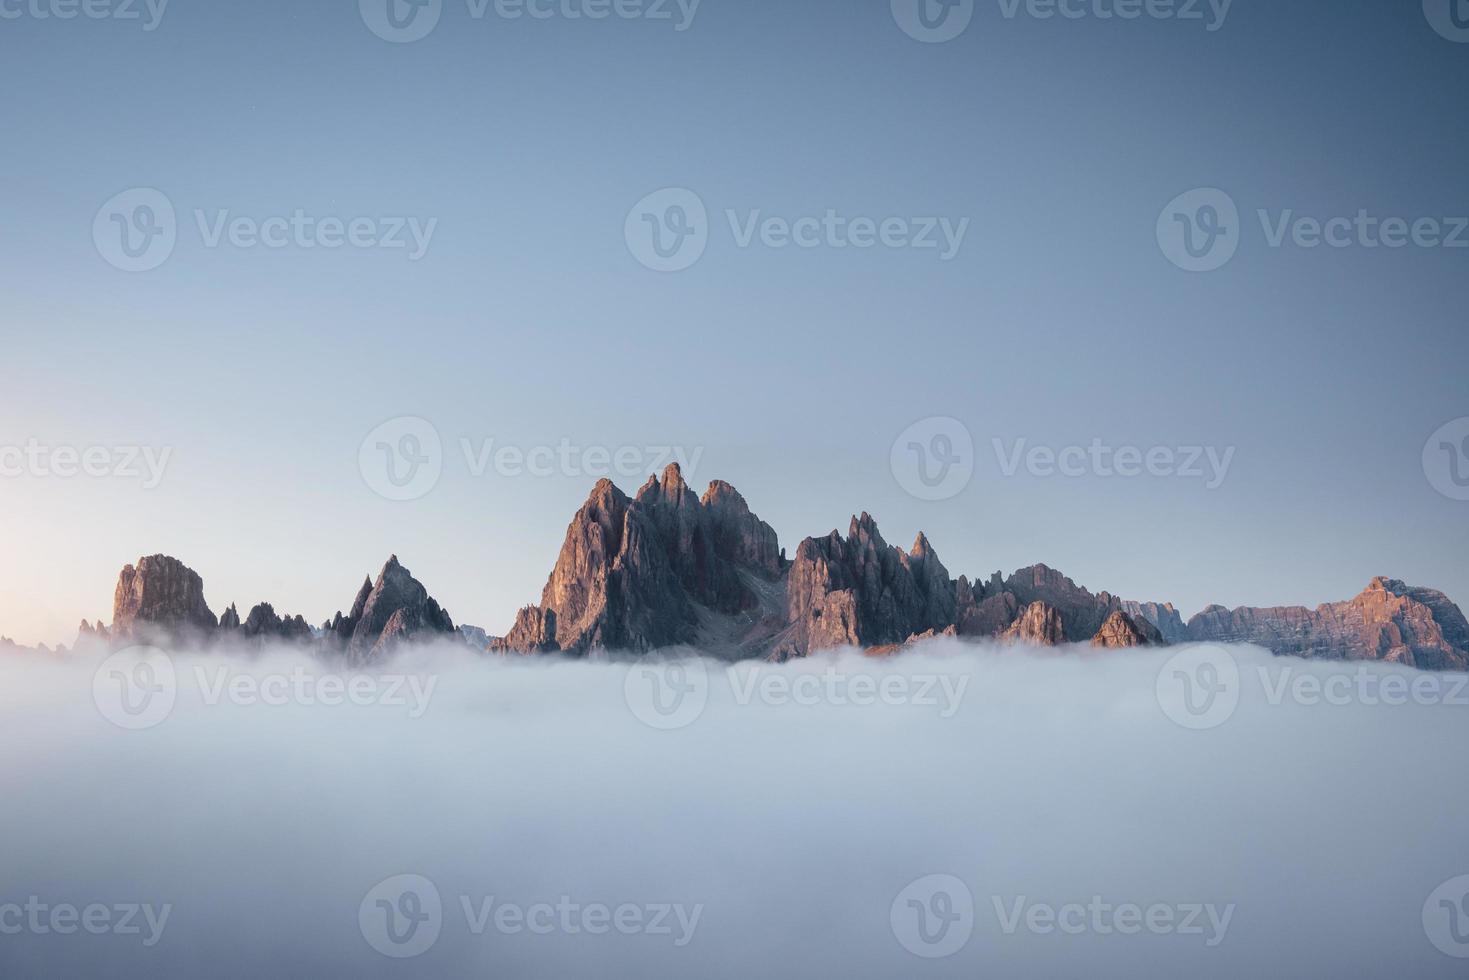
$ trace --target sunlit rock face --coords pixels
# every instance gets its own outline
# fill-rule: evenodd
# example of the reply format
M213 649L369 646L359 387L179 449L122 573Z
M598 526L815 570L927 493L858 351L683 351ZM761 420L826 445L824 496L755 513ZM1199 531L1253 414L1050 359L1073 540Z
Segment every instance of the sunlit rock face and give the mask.
M1462 670L1469 666L1469 627L1460 609L1439 592L1407 586L1400 581L1378 577L1361 593L1349 601L1320 605L1314 610L1303 607L1245 608L1230 610L1213 605L1189 620L1189 639L1203 642L1254 643L1281 655L1348 660L1386 660L1434 670Z
M1158 645L1165 643L1162 633L1145 618L1131 616L1125 612L1118 610L1111 614L1091 641L1091 645L1099 648L1114 649Z
M114 593L113 614L110 636L114 643L157 643L167 645L179 645L207 640L217 627L218 621L205 602L202 577L178 560L162 554L138 559L137 564L123 567Z

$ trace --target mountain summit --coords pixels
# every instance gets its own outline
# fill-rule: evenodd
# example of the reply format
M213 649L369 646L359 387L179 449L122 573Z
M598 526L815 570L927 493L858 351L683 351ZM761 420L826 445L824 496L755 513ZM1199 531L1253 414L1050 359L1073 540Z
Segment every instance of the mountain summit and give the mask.
M1378 577L1356 599L1317 608L1207 609L1186 624L1170 603L1125 601L1107 592L1093 593L1043 563L985 581L953 578L922 532L908 551L885 542L872 515L853 516L847 532L803 539L788 561L773 532L729 483L715 482L697 499L674 464L630 499L607 479L600 482L573 519L539 604L521 609L511 632L491 646L500 652L585 654L598 648L640 652L686 644L728 659L755 657L782 660L844 645L883 650L936 633L1044 645L1082 642L1109 649L1182 642L1250 642L1284 655L1397 662L1428 669L1469 669L1469 621L1441 592Z
M492 647L500 651L586 653L595 648L643 651L684 644L707 644L725 651L742 649L763 620L779 612L770 602L786 570L774 530L752 514L742 496L726 483L713 483L701 499L688 488L676 463L659 478L650 478L631 500L607 479L599 482L569 525L559 557L542 592L540 605L523 608L507 636Z
M351 664L360 665L382 658L402 643L443 634L459 635L448 615L394 555L390 557L375 582L366 579L346 617L339 612L318 631L312 629L301 615L281 617L268 601L255 605L243 621L233 603L217 619L205 602L203 579L177 559L155 554L123 568L115 593L112 625L81 623L77 646L107 645L115 648L143 644L172 648L204 648L218 644L237 646L257 645L271 640L320 645L322 652L343 655Z
M453 635L495 653L586 655L601 649L638 653L685 645L727 660L760 658L780 661L846 645L883 653L927 637L944 635L1048 646L1079 642L1110 649L1188 642L1252 643L1281 655L1344 660L1377 660L1433 670L1469 670L1469 620L1443 593L1379 576L1356 598L1316 607L1207 608L1186 622L1171 604L1123 600L1106 591L1094 593L1043 563L986 579L953 577L923 532L907 550L886 543L872 515L853 516L847 530L804 539L789 559L774 530L756 515L733 485L716 480L698 497L674 463L629 497L609 480L599 481L570 524L538 604L522 608L504 639L461 628L394 555L375 578L365 578L349 608L314 630L299 616L280 616L269 603L258 603L243 620L233 603L217 618L206 603L202 577L173 557L153 555L123 569L115 590L112 625L82 623L77 644L197 646L285 641L309 645L357 666L377 661L405 643Z

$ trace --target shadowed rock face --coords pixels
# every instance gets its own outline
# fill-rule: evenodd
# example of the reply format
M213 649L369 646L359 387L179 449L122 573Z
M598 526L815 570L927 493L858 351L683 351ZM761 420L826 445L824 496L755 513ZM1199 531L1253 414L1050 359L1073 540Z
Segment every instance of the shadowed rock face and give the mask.
M272 605L268 603L261 603L253 607L246 619L239 627L241 635L247 639L264 641L271 640L283 640L293 642L303 642L311 639L313 635L303 616L296 615L283 618L276 613Z
M1131 616L1119 609L1111 614L1090 642L1093 647L1113 649L1157 645L1161 645L1166 642L1161 632L1145 618Z
M1171 603L1166 603L1123 601L1122 609L1135 621L1145 621L1157 629L1168 644L1188 642L1189 638L1188 628L1179 613Z
M1042 564L1018 571L1005 582L1005 590L1015 595L1021 607L1042 601L1059 614L1064 625L1065 635L1071 642L1084 642L1094 636L1111 614L1121 608L1121 602L1106 592L1096 595L1077 585L1066 576Z
M110 633L113 644L152 643L167 645L181 645L207 638L216 628L217 620L204 600L202 577L176 559L161 555L140 558L136 565L124 566L114 593L113 620Z
M344 650L351 641L357 624L361 619L368 600L372 593L374 585L372 577L366 577L351 606L349 612L345 617L339 609L331 620L323 624L323 631L328 640Z
M302 616L279 616L270 603L260 603L251 609L246 618L242 621L235 605L231 604L220 616L216 638L221 641L264 643L271 641L304 642L314 639L311 629Z
M999 635L1013 623L1020 613L1020 603L1012 592L1000 591L995 594L986 596L975 608L964 615L958 624L958 631L961 636L978 637L990 637Z
M492 648L512 652L563 652L580 655L597 648L642 651L699 641L701 625L710 614L732 616L755 609L760 601L751 579L776 580L784 571L774 531L752 514L742 497L727 484L713 484L701 500L688 488L676 463L659 478L651 478L631 500L607 479L598 483L569 526L558 560L543 591L540 606L522 608L511 631Z
M807 538L798 548L788 581L788 615L791 625L778 658L844 645L879 646L902 643L912 636L929 632L940 633L956 624L959 590L925 536L920 534L909 552L887 545L870 515L853 518L845 540L835 530L825 538Z
M1385 660L1436 670L1469 668L1469 653L1453 641L1469 641L1469 627L1458 607L1434 590L1410 588L1399 581L1378 577L1354 600L1325 604L1311 610L1304 607L1242 608L1231 610L1213 605L1192 618L1188 625L1190 639L1201 642L1254 643L1281 655L1348 660Z
M638 506L608 480L601 480L569 526L560 554L544 589L540 606L523 609L499 649L520 652L564 652L582 654L596 647L642 650L692 641L695 615L668 555L674 544L661 538L662 533L681 534L680 519L693 520L686 507L698 504L681 493L671 480L666 498L659 485L656 503L648 493L644 506ZM663 511L656 523L649 511L656 508Z
M346 643L346 653L351 662L360 664L378 659L390 651L393 646L410 640L457 633L451 618L428 593L424 586L392 555L369 590L359 590L350 618L350 637ZM339 622L339 637L346 631L347 622Z
M744 498L734 487L722 481L713 481L700 502L708 514L716 557L734 567L748 569L768 579L778 578L783 572L785 564L775 531L751 512Z

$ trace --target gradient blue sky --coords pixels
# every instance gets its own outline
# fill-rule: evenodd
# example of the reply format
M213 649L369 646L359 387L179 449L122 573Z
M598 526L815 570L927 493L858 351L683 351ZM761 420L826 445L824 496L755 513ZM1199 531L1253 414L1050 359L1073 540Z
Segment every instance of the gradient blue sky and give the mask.
M473 21L451 0L435 33L415 44L389 45L365 29L355 3L172 1L157 31L112 21L0 20L0 222L4 380L0 443L172 446L172 464L157 490L124 479L0 479L0 631L22 642L71 642L78 618L108 618L117 570L142 554L172 553L202 573L212 608L267 600L318 623L349 603L361 579L395 551L459 620L500 632L539 591L589 478L471 477L456 442L703 446L693 483L729 479L790 548L868 509L894 544L926 530L951 571L978 577L1044 560L1092 588L1181 606L1314 603L1353 596L1374 574L1392 574L1469 602L1469 506L1434 491L1419 460L1430 432L1469 411L1469 250L1268 249L1255 208L1316 215L1469 215L1469 48L1431 30L1418 3L1236 2L1218 32L1196 22L1005 19L997 2L979 3L968 32L947 44L919 44L898 30L886 0L704 0L690 31L645 21ZM944 264L930 252L736 249L720 214L726 207L774 214L941 215L972 220L961 256ZM440 220L428 256L412 264L399 252L204 249L192 227L192 208L247 214L410 215ZM1226 484L1207 493L1196 480L1002 477L989 443L994 437L1031 443L1237 446ZM623 242L623 218L642 196L669 185L696 189L716 218L710 250L692 270L660 275L638 265ZM425 499L394 504L371 493L357 468L358 444L378 422L404 414L432 419L449 449L441 482ZM91 241L93 215L112 194L137 186L161 188L180 210L180 245L159 270L126 275L101 260ZM1154 222L1174 195L1208 185L1228 190L1247 217L1240 253L1219 272L1177 270L1156 245ZM954 499L925 503L906 494L889 471L889 448L902 429L929 415L962 419L979 450L974 481Z

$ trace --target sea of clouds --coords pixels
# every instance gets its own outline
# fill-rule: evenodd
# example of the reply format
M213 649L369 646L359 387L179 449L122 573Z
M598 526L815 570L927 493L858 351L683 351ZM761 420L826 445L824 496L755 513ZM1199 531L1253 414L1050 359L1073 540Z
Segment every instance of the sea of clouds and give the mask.
M784 665L730 665L686 657L664 664L486 658L456 646L413 650L355 679L301 653L0 659L0 977L1008 977L1453 977L1469 963L1469 809L1469 694L1460 675L1427 675L1399 667L1280 660L1255 647L1025 652L939 640L881 661L848 651Z

